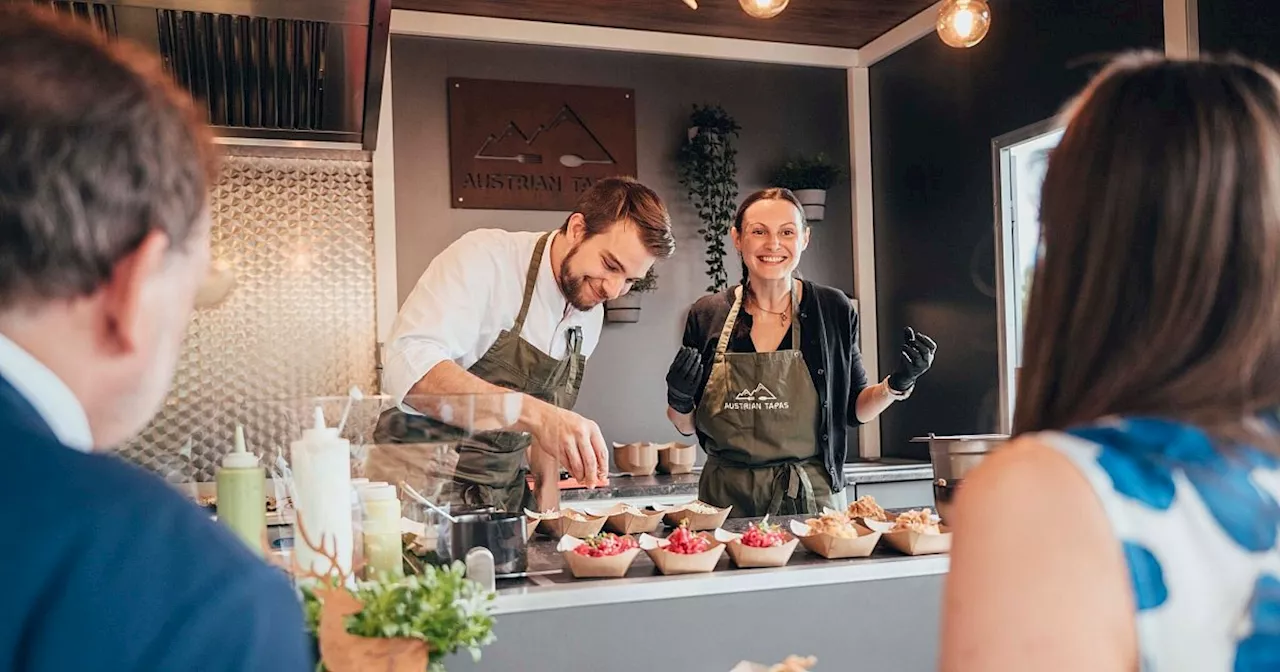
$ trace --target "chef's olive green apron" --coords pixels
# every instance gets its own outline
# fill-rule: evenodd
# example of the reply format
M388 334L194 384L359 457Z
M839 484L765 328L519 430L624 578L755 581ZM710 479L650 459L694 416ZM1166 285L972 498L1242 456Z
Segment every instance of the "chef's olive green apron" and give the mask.
M717 506L733 506L732 517L818 513L833 502L832 490L816 441L819 399L800 349L799 302L794 284L792 288L791 350L750 353L728 353L728 346L742 303L742 287L735 288L735 299L720 335L708 381L695 416L696 426L705 437L703 446L708 455L699 483L699 499Z
M525 453L532 441L531 435L523 432L498 431L482 432L469 437L461 430L420 415L406 414L394 409L381 415L375 439L383 443L410 443L441 440L444 436L451 437L459 443L457 469L453 483L445 488L443 499L456 507L493 506L504 511L519 511L523 508L537 508L526 478ZM502 331L495 342L468 372L492 384L523 393L562 408L571 409L575 405L587 360L582 353L582 331L577 326L568 330L566 357L558 361L523 339L521 334L530 306L542 259L550 233L539 238L528 268L522 305L512 329Z

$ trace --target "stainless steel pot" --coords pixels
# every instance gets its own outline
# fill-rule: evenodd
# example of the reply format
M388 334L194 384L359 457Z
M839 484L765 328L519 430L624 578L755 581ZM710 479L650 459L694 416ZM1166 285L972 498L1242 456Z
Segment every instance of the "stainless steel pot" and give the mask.
M977 466L994 449L1008 440L1010 436L997 434L973 435L939 436L931 433L926 437L917 437L910 440L916 443L928 443L931 461L934 473L934 493L935 505L944 522L948 517L951 501L968 472Z
M499 576L518 574L528 571L526 521L523 513L506 513L483 509L454 515L454 521L445 520L443 538L448 540L449 556L454 560L462 561L472 549L479 547L488 549L492 554L495 573Z

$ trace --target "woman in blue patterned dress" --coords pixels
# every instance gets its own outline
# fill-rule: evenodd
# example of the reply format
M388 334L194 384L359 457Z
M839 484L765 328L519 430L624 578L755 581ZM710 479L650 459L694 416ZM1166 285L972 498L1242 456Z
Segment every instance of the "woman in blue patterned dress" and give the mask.
M1276 411L1280 406L1280 77L1265 67L1232 57L1173 62L1153 55L1127 55L1110 64L1065 111L1066 134L1051 156L1042 192L1043 255L1032 285L1013 439L967 479L951 520L957 532L944 602L943 670L1020 671L1280 671L1280 444Z

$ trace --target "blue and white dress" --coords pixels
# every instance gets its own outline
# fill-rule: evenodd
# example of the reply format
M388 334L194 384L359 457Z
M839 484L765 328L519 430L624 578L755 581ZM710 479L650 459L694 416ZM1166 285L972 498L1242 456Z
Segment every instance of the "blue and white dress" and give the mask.
M1249 447L1224 446L1193 426L1163 419L1126 418L1068 431L1042 433L1035 437L1068 457L1091 483L1122 546L1134 592L1139 650L1144 672L1194 671L1199 672L1280 670L1280 457ZM1267 424L1277 429L1273 418Z

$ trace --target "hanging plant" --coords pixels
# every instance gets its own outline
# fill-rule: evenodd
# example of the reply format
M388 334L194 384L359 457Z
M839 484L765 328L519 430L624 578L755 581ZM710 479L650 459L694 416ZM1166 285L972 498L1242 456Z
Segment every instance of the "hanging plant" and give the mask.
M706 244L706 272L710 280L709 292L720 292L728 287L728 276L725 264L726 241L735 212L738 192L736 176L736 151L733 145L733 138L737 137L741 127L721 107L694 105L687 136L678 154L678 168L680 184L687 190L690 201L698 215L701 225L698 231L703 237Z

